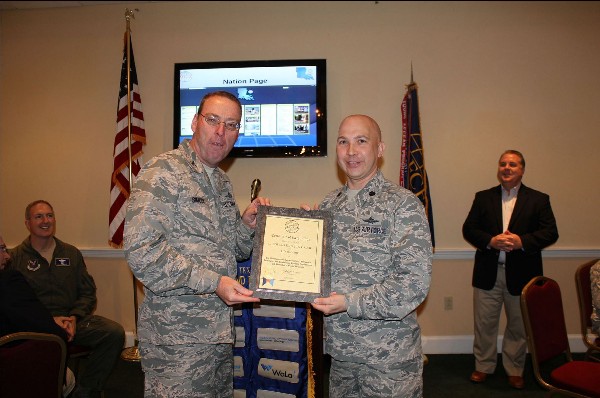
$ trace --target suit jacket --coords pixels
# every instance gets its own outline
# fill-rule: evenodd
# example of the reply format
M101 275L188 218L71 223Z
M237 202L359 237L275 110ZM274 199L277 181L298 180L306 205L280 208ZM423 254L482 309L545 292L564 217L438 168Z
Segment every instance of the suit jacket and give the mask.
M67 337L66 332L54 322L54 320L48 309L41 303L23 275L19 272L13 269L0 270L0 336L12 333L21 332L34 332L55 334L67 341Z
M548 195L525 186L521 184L511 218L508 227L509 231L520 236L523 246L522 250L515 250L506 253L505 271L508 291L513 295L520 295L523 288L533 277L543 274L541 250L557 241L558 237L558 231ZM497 273L499 251L487 246L493 237L503 232L501 185L476 193L471 209L463 225L463 237L476 248L475 260L472 281L472 286L486 290L491 290L495 285Z

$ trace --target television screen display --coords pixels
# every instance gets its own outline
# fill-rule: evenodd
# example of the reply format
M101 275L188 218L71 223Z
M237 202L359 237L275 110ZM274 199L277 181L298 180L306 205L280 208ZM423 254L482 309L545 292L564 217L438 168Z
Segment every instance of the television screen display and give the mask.
M173 144L176 148L182 140L192 136L191 124L200 102L205 94L219 90L229 92L237 97L242 105L242 115L239 136L229 157L288 157L327 156L326 109L326 59L307 59L302 60L244 61L179 63L175 64L174 89L174 135Z

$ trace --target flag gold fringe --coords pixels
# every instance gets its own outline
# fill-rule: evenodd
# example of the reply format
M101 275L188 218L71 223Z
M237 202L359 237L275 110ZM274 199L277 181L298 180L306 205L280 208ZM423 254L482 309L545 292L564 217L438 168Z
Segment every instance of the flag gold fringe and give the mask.
M111 241L108 242L111 247L115 249L121 249L123 248L123 244L119 244L121 245L115 243Z
M307 304L306 332L307 345L308 379L308 385L307 398L315 398L315 376L313 359L313 349L312 351L313 344L312 337L313 325L311 309L311 305Z

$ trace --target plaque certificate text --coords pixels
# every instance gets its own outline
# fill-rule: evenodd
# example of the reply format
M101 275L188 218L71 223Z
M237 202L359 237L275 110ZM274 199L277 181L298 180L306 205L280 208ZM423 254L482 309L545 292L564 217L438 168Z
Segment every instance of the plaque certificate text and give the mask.
M330 243L332 218L330 213L316 210L312 211L277 207L261 206L258 211L256 234L254 245L249 288L255 292L254 296L262 298L292 301L312 301L314 298L328 296L330 292L330 272L331 254Z

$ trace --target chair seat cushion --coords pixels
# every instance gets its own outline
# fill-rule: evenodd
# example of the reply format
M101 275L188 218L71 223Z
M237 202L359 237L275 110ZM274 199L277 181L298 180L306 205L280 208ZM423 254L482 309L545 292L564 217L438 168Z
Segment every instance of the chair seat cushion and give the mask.
M600 363L583 361L571 361L553 370L550 376L551 384L556 387L590 396L600 396Z

